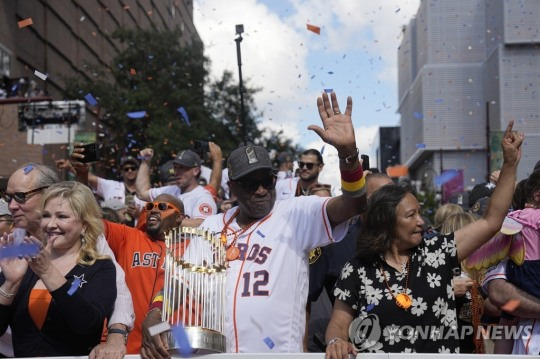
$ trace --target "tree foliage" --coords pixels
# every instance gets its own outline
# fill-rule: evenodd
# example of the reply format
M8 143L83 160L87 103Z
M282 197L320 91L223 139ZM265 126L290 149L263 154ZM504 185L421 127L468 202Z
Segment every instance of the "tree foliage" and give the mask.
M240 102L239 88L230 72L224 72L221 78L210 81L207 68L210 62L204 57L202 46L195 42L190 45L180 45L180 30L133 29L118 29L112 35L124 48L106 68L92 67L94 75L91 79L81 78L68 79L66 95L70 98L82 98L89 92L98 100L101 134L99 139L110 151L110 157L129 154L136 156L140 149L150 147L154 149L160 163L172 158L179 150L189 148L194 140L210 140L220 144L225 155L234 149L242 139L242 125L240 121ZM258 90L245 86L244 93L246 126L249 140L257 138L262 134L257 127L257 120L262 114L257 111L253 97ZM127 114L135 111L146 111L144 118L130 118ZM177 111L182 106L188 115L189 121Z

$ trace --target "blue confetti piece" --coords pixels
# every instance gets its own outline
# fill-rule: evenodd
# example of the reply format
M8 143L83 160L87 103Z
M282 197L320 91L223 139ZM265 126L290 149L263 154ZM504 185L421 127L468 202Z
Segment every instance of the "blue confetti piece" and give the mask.
M316 78L315 77L315 75L313 75L309 78L312 79Z
M77 277L76 277L74 281L72 283L70 288L67 292L68 295L71 296L76 292L79 287L81 283L81 279Z
M87 102L92 106L98 105L96 104L98 103L97 101L91 93L89 93L84 96L84 97Z
M23 244L12 246L8 246L4 248L0 248L0 259L13 258L17 257L21 258L25 256L30 256L37 255L40 250L37 244L31 243L28 244L24 243Z
M48 149L47 151L44 147L42 150L42 154L48 154Z
M421 113L419 112L414 112L414 117L419 118L417 119L421 119L425 116Z
M366 307L366 312L367 312L371 311L374 307L375 305L372 303L370 304Z
M191 126L189 118L187 114L187 112L184 107L179 107L177 110L177 111L181 116L184 120L188 126Z
M328 75L329 74L331 75L335 73L332 71L328 71Z
M176 342L179 348L178 349L181 355L184 356L190 356L192 353L192 348L186 333L182 325L178 325L178 326L173 327L172 326L171 331Z
M441 104L439 103L443 103L443 99L437 99L436 98L435 103Z
M333 89L329 88L331 89L324 89L324 92L329 93L333 92Z
M273 341L272 341L270 337L267 337L263 339L264 343L272 350L275 345Z
M131 112L127 113L127 116L130 118L135 119L144 118L146 115L146 111L134 111L136 112Z
M435 183L437 186L441 186L446 183L450 181L458 175L458 171L453 169L445 171L434 179Z
M416 148L421 149L425 149L426 147L426 145L424 144L416 144Z
M23 170L25 175L26 175L32 171L33 170L33 166L31 165L29 165L25 167L24 168Z
M323 145L320 152L322 156L324 154L325 146L326 145Z
M259 231L261 230L257 230L257 232L256 232L260 237L265 238L265 235L261 232Z

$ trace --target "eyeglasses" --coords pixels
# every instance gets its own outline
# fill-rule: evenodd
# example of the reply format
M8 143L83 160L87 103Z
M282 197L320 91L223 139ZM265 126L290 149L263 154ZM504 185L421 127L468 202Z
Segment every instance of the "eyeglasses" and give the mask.
M275 188L276 182L276 177L273 175L259 179L249 180L242 180L234 181L241 185L246 192L252 193L256 191L261 186L267 190L271 190Z
M14 199L16 203L22 204L26 202L30 196L29 195L37 193L47 188L48 188L48 186L44 186L25 192L16 192L12 194L5 192L1 195L4 200L5 201L9 204Z
M299 168L301 169L305 167L309 170L312 170L315 165L319 165L319 163L308 163L300 161L297 163L299 164Z
M156 206L159 211L163 212L169 209L172 209L179 212L181 215L182 213L182 211L181 211L176 207L173 205L169 203L163 202L148 202L146 205L146 210L149 211L153 209Z
M125 172L133 171L137 171L138 169L137 167L133 166L126 166L128 167L124 167L123 170Z

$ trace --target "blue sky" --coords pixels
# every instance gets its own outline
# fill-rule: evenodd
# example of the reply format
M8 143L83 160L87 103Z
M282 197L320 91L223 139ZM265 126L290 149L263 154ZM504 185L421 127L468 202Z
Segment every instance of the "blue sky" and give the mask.
M286 1L238 0L225 1L213 0L194 0L194 22L205 45L205 52L212 62L211 73L217 76L227 69L237 75L235 36L235 24L244 24L245 30L242 45L243 75L249 84L263 89L256 97L257 105L264 113L260 126L282 129L304 147L321 149L323 144L316 134L306 130L307 125L320 123L315 104L317 96L325 89L332 88L337 93L340 103L344 103L349 95L353 98L353 119L358 146L361 152L373 155L372 140L378 126L392 126L400 123L397 113L397 51L401 38L401 27L407 24L418 9L420 0L335 0L331 2L318 0L290 0ZM336 166L336 153L327 145L325 151L325 161L328 167ZM321 181L336 182L330 174L336 172L324 170ZM307 23L321 27L320 36L306 29Z

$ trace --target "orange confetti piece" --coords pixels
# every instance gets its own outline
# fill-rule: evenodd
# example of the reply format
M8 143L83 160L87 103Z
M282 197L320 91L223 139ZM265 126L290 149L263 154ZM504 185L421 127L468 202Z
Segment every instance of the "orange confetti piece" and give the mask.
M386 168L387 175L394 178L395 177L407 176L408 174L408 167L401 165L397 165L393 166L390 166Z
M307 30L311 31L319 35L320 35L320 27L313 25L307 24Z
M510 313L512 312L519 307L520 303L520 301L516 299L512 299L514 300L510 300L502 306L499 308L502 310Z
M136 70L133 68L130 69L130 74L132 75L136 75Z
M23 20L22 20L18 22L18 27L21 28L29 26L33 24L33 22L32 18L28 18Z

